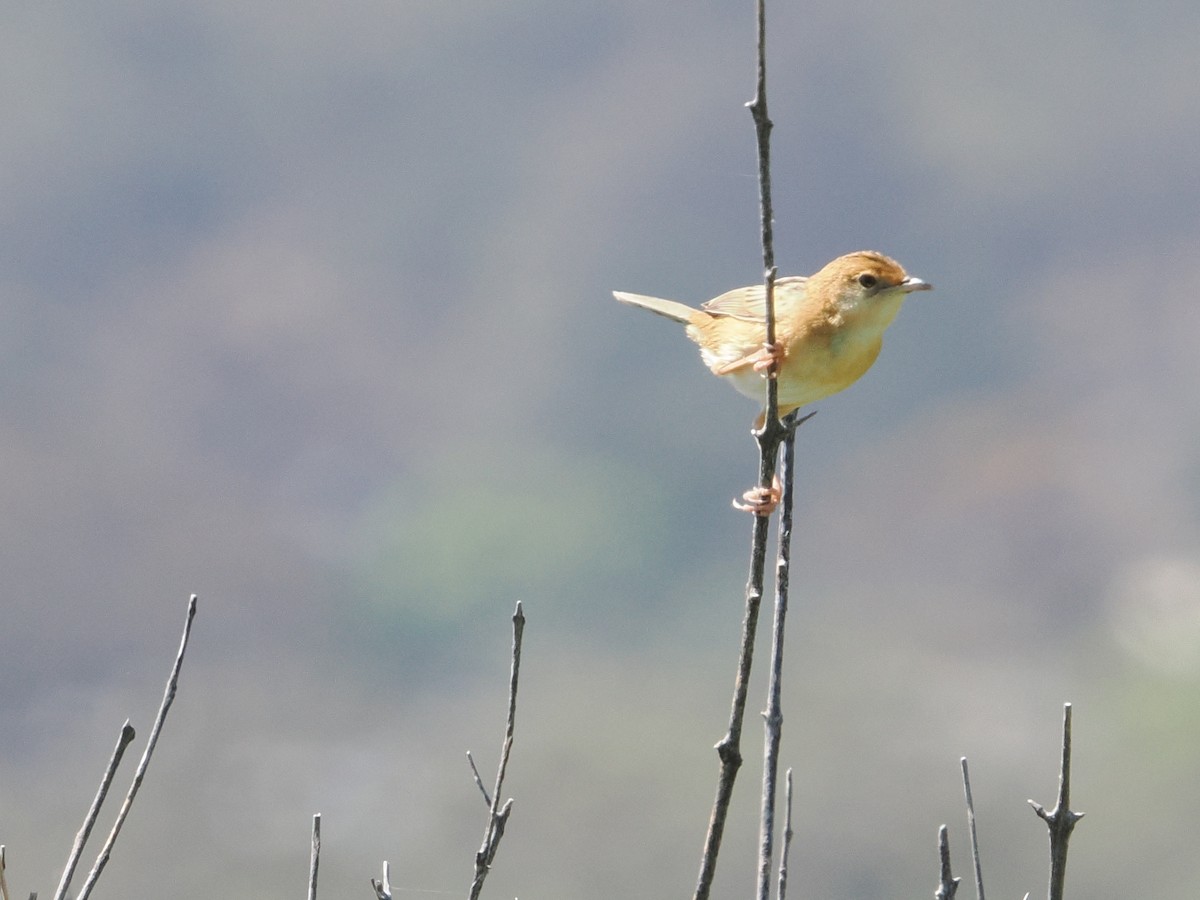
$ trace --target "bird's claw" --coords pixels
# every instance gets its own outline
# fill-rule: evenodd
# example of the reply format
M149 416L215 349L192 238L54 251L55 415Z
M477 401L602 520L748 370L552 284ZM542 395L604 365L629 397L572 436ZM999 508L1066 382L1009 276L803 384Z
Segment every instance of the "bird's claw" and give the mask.
M771 487L758 486L747 491L742 496L742 503L735 499L732 504L736 509L765 517L769 517L777 507L782 495L782 489L778 476L775 475Z
M765 377L776 371L783 358L783 344L777 341L773 344L764 343L762 347L748 358L752 362L753 370L758 374Z

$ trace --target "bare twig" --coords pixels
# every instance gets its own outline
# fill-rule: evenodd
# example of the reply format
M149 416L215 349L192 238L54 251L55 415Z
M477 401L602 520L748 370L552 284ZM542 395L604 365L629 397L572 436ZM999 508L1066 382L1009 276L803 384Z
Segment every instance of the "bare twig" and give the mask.
M773 345L775 319L773 305L773 272L775 268L773 238L773 212L771 192L770 153L770 133L774 125L768 116L766 86L766 37L765 0L757 0L756 11L757 62L756 67L756 95L748 104L756 129L760 199L760 222L764 269L767 274L767 342ZM776 389L768 386L768 395L773 398Z
M316 900L319 862L321 840L320 831L321 815L318 813L313 816L310 865L307 900Z
M1051 862L1048 900L1062 900L1064 893L1066 865L1069 839L1075 824L1085 813L1070 810L1071 725L1072 705L1068 702L1064 707L1062 749L1058 799L1053 810L1048 811L1041 805L1032 800L1028 801L1036 812L1048 825Z
M752 667L754 642L762 596L769 521L767 516L754 516L750 570L746 590L741 642L728 730L716 746L720 764L716 794L705 839L694 899L708 900L733 789L742 761L740 746L750 672ZM773 345L775 341L774 291L776 274L773 245L773 217L769 171L769 137L772 126L766 107L765 18L764 0L757 0L758 57L756 95L748 105L755 123L758 147L761 227L765 275L766 341ZM763 427L754 434L760 450L759 484L767 489L773 484L779 445L786 430L778 419L777 388L774 373L767 380Z
M787 768L785 775L785 812L784 839L780 859L777 895L778 900L786 900L786 894L790 845L793 837L792 818L793 796L793 775L792 768Z
M467 750L466 754L472 773L475 783L481 792L486 806L491 807L492 801L490 796L482 781L482 779L470 750Z
M766 23L765 0L757 0L756 9L757 43L756 87L754 99L747 104L755 126L758 161L761 242L764 271L766 326L766 344L773 347L776 341L776 317L774 291L777 274L773 241L773 208L770 163L770 135L774 125L768 114L766 75ZM773 484L779 445L789 430L779 422L776 373L773 367L767 379L763 427L754 433L760 449L760 486L770 488ZM766 530L764 522L763 527L755 529L756 546L760 536L765 548Z
M392 900L392 887L390 881L390 866L389 862L385 860L382 867L383 875L382 881L371 878L371 884L375 892L377 900Z
M984 896L979 849L976 827L976 822L972 795L970 785L967 758L963 757L961 762L965 799L967 811L970 841L974 870L975 880L978 900L984 900Z
M5 874L6 862L6 850L5 845L0 845L0 900L9 900Z
M940 863L940 874L939 885L935 893L935 900L953 900L961 879L952 876L950 852L949 848L947 827L943 825L939 828L938 837L938 843Z
M785 627L789 596L790 552L793 500L793 473L795 460L795 413L787 418L788 432L784 445L783 464L785 480L778 540L778 551L767 709L764 713L764 762L760 825L758 900L768 900L770 892L770 877L773 849L777 772L783 720L781 698Z
M179 676L197 606L197 596L192 594L189 602L185 624L176 659L169 677L161 704L142 756L125 799L103 847L75 900L87 900L110 856L113 847L142 782L167 714L175 696Z
M497 774L490 804L488 822L482 844L475 858L475 872L469 895L470 900L477 900L496 853L512 808L513 800L509 799L500 807L499 800L513 742L522 639L525 620L521 603L517 602L513 618L513 637L507 722Z
M737 773L743 761L740 750L740 740L744 716L762 588L762 561L756 567L753 562L751 580L747 587L746 606L743 621L741 643L729 724L726 734L715 746L721 763L716 794L705 839L696 891L694 895L695 900L708 900L729 806ZM764 532L761 543L765 549L766 518L755 516L755 548L759 546L758 531Z
M128 719L122 728L116 745L91 806L77 835L65 866L57 889L54 895L54 900L63 900L66 896L72 878L85 845L90 835L117 769L129 744L134 740L136 732Z

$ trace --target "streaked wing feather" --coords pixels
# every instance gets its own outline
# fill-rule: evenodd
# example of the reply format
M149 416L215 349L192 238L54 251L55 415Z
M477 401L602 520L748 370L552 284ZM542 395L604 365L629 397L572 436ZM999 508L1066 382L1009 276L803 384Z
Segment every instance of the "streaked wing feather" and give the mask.
M765 286L761 284L732 290L702 304L702 309L712 315L728 317L751 322L765 322ZM775 279L775 296L777 305L779 301L779 288L787 286L802 287L807 280L807 276L786 276Z

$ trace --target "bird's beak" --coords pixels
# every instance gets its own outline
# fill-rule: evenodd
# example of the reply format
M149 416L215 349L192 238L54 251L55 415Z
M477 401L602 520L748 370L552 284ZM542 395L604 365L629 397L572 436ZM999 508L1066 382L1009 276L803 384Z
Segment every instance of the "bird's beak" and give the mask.
M933 285L916 277L908 277L898 286L907 293L912 292L929 290L933 289Z

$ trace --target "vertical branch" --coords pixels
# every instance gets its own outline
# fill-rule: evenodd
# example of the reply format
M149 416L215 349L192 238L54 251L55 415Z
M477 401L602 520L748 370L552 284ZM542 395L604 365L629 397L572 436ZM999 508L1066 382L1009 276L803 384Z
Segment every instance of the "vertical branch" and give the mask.
M106 769L94 800L76 837L53 900L64 900L72 878L85 845L91 833L116 771L128 746L135 739L135 730L127 719L121 730L118 741Z
M392 900L392 887L390 881L390 866L389 862L385 860L382 866L382 880L371 879L371 884L376 896L377 900Z
M787 768L785 776L785 811L784 840L779 864L777 896L778 900L786 900L786 894L790 845L793 837L792 817L793 797L793 775L792 768Z
M759 613L763 590L769 517L754 516L750 570L747 583L740 649L728 729L716 746L721 765L716 793L704 844L694 900L708 900L736 777L742 763L740 744ZM775 344L774 290L776 274L773 245L773 210L771 197L769 140L772 124L767 113L765 0L757 0L757 76L755 97L748 105L755 125L757 141L760 200L760 219L765 275L766 342ZM773 370L767 380L763 427L754 434L760 450L759 484L766 488L773 486L779 445L787 431L778 418L777 387Z
M939 885L935 893L935 900L954 900L960 879L952 876L951 862L947 829L943 824L939 829L938 836L938 842L940 865L940 872Z
M776 565L776 584L774 618L773 622L767 708L764 713L764 764L760 822L758 900L768 900L770 892L770 877L774 839L775 802L779 752L783 720L781 698L785 628L789 594L790 544L792 525L792 472L795 460L795 415L789 417L790 428L784 445L783 468L786 475L778 537L779 553Z
M728 730L716 747L721 764L716 794L703 849L700 870L694 900L707 900L715 873L716 864L737 773L743 761L740 750L740 742L753 654L753 647L762 593L762 575L765 556L767 517L755 516L755 552L750 583L747 588L746 605L742 627L741 644ZM757 554L760 546L764 549L762 558Z
M488 820L483 841L475 859L475 872L469 895L470 900L477 900L496 853L512 808L513 800L509 799L501 807L500 798L513 742L522 639L525 620L522 605L518 601L513 617L513 638L506 729L493 792L490 799ZM482 791L482 784L476 776L477 781Z
M316 813L313 817L310 864L307 900L316 900L320 850L321 842L320 831L321 815Z
M961 761L965 799L967 809L969 832L975 879L978 900L984 900L984 896L979 849L976 827L976 822L972 796L969 779L967 759L963 757Z
M770 137L773 125L768 113L767 88L765 0L756 0L757 47L756 88L754 99L747 104L754 122L757 148L760 209L760 226L764 276L766 324L765 344L772 347L776 342L776 314L774 300L774 290L777 273L773 241L773 208L770 163ZM755 435L760 447L760 485L765 488L772 487L778 446L787 431L778 420L778 410L776 373L773 368L767 379L763 426Z
M1032 800L1028 801L1038 816L1046 822L1049 833L1051 863L1048 896L1049 900L1062 900L1064 894L1066 865L1069 839L1075 824L1085 814L1070 810L1071 721L1072 705L1068 702L1064 707L1062 750L1060 769L1059 790L1056 806L1050 811Z
M144 751L122 806L103 847L75 900L87 900L99 877L106 865L114 845L142 782L167 714L173 702L184 656L190 636L192 623L196 612L197 596L192 594L189 602L185 624L176 659L168 679L163 698Z
M760 199L761 233L764 267L769 277L775 266L773 242L773 213L771 192L769 139L773 124L768 115L766 88L766 39L765 0L757 0L756 9L757 48L756 91L754 99L748 104L756 129ZM774 342L774 312L771 302L773 285L769 280L767 298L767 339L770 344Z

